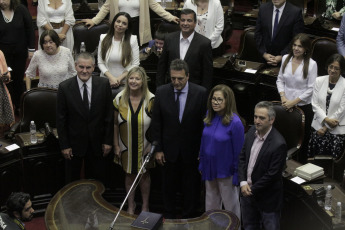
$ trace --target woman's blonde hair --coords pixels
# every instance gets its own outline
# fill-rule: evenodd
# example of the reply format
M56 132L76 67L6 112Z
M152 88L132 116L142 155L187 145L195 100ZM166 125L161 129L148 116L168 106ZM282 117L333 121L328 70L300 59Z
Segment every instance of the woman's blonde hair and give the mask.
M147 104L149 100L149 98L150 92L148 88L147 78L148 80L148 78L144 68L137 66L135 67L133 67L128 73L125 79L125 86L124 91L122 97L122 101L119 103L123 103L128 106L129 96L130 92L129 83L128 85L129 78L132 74L137 73L141 77L142 81L142 85L141 90L142 90L142 94Z

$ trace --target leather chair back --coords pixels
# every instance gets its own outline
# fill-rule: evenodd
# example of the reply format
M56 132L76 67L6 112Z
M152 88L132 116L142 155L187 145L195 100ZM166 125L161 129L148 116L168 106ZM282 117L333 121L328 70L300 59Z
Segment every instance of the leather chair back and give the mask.
M21 99L21 118L19 126L19 132L29 132L30 128L30 122L33 121L35 122L37 130L44 128L44 123L48 122L51 128L56 128L56 109L57 91L56 89L42 88L34 88L24 93Z
M86 47L86 51L92 53L96 56L97 56L97 52L95 52L98 47L100 36L102 34L104 34L108 32L109 28L109 24L103 21L101 23L89 29L86 27L84 23L80 23L76 24L73 27L74 43L74 48L73 50L75 54L79 53L80 49L81 42L84 42Z
M245 29L242 35L241 36L239 51L237 58L243 60L255 62L261 62L263 61L261 56L256 47L256 43L254 37L255 33L255 29L254 27L250 27L250 28Z
M286 110L281 104L281 102L273 101L274 109L276 113L276 117L273 125L280 133L285 139L287 145L288 151L288 158L299 149L302 144L304 136L304 132L305 118L304 113L301 109L297 107L293 107L291 112Z
M327 59L332 55L338 53L337 49L336 42L334 39L326 37L319 37L321 38L316 38L312 43L312 59L317 62L318 70L318 76L320 76L327 75L326 64Z

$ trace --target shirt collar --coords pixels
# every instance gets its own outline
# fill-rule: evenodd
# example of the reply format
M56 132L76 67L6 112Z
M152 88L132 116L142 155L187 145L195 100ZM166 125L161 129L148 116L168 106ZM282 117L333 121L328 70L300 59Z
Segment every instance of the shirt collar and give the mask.
M273 5L274 7L274 12L277 10L275 9L279 9L279 13L282 13L285 7L286 3L286 2L279 8L275 8L277 7Z
M194 36L195 32L194 30L193 32L187 39L189 42L190 44ZM180 42L183 38L184 39L182 35L182 32L180 32Z
M261 141L265 141L267 137L271 131L272 130L272 126L271 126L267 133L261 138L259 135L257 129L255 132L255 137L259 139Z
M188 80L185 86L180 92L180 93L187 93L189 88L189 85ZM175 92L179 92L179 91L174 88L174 92L177 93Z
M88 90L89 89L91 88L92 80L92 76L87 80L89 81L85 82L87 86ZM84 84L84 82L80 80L78 76L77 75L77 80L79 88L82 88Z

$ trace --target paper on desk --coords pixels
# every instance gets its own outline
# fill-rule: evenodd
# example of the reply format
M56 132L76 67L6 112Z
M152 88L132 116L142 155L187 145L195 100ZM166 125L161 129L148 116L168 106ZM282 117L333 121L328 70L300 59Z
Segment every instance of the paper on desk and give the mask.
M258 70L251 69L247 69L243 72L251 73L255 74L257 71Z
M297 176L293 178L290 180L298 184L301 184L307 181Z
M12 151L16 149L20 148L17 144L13 144L11 145L10 145L6 147L5 147L8 151Z
M334 27L330 30L338 32L339 30L339 28Z

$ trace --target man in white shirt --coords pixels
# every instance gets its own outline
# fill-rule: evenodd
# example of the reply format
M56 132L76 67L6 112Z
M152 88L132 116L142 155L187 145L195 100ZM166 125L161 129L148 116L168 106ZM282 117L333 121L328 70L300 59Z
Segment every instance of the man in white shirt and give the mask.
M181 31L179 31L169 34L166 38L163 51L158 63L157 75L156 80L156 85L159 86L165 84L167 79L171 79L166 77L171 62L176 59L184 60L188 64L189 70L189 81L202 86L209 90L210 90L212 86L213 66L211 40L194 31L197 21L196 20L196 15L194 11L190 9L184 9L181 11L180 24Z
M239 158L238 175L241 188L241 206L242 220L244 229L249 230L257 229L274 230L280 229L280 212L283 200L283 191L282 172L284 167L287 154L287 147L284 139L276 129L272 126L275 119L275 112L271 102L262 101L255 106L254 117L254 124L246 135L243 148Z
M270 65L276 66L280 64L283 55L288 53L289 44L295 35L304 31L304 23L302 15L302 9L295 6L285 0L272 0L272 2L266 3L261 5L256 23L255 38L258 51L266 62Z

